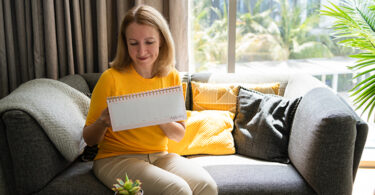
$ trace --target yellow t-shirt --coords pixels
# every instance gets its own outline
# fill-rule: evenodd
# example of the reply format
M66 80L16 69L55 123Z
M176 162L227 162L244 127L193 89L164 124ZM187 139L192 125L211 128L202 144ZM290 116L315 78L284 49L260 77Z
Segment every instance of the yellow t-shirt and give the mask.
M116 96L152 90L179 85L181 85L181 81L178 72L174 68L166 77L155 77L150 79L146 79L139 75L131 65L130 67L121 72L114 69L110 68L103 73L94 88L86 121L87 126L95 122L99 117L102 111L107 107L106 98L110 96ZM141 154L167 151L167 147L168 139L164 133L158 125L114 132L109 127L106 132L103 141L99 145L99 150L95 159L99 159L114 156L125 154Z

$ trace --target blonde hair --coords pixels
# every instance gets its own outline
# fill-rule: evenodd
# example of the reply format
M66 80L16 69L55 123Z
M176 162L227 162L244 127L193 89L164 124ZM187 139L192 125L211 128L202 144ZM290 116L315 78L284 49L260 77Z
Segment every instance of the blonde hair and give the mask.
M114 68L118 70L122 70L127 67L132 63L132 59L130 58L127 45L126 30L129 25L134 22L144 25L148 25L155 28L159 32L160 36L160 44L159 55L154 64L152 73L156 76L166 76L170 70L174 67L175 61L175 49L173 39L167 23L163 16L155 9L149 6L144 5L140 5L129 10L123 19L118 37L117 48L115 59L109 64Z

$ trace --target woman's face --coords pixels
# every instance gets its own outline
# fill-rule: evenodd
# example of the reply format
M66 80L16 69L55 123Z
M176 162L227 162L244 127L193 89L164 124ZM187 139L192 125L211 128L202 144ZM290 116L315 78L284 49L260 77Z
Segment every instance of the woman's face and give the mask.
M152 69L154 63L158 57L159 54L160 40L159 32L154 27L147 25L140 24L133 22L127 27L126 31L127 43L129 54L135 66L139 68L145 68L149 70Z

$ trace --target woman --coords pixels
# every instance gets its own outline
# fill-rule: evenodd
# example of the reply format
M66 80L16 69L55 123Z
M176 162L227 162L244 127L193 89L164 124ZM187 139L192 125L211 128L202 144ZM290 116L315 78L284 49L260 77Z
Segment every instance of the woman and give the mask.
M168 139L179 141L183 138L185 131L185 125L183 121L178 121L165 124L115 132L112 131L106 100L110 96L116 96L174 86L181 84L180 77L174 66L174 46L171 34L164 18L155 9L144 5L132 9L126 15L122 22L118 40L116 57L111 63L111 67L103 73L96 85L92 95L90 107L83 132L84 139L88 145L99 144L99 150L94 162L93 169L95 174L104 184L110 188L116 183L116 178L123 178L126 174L131 178L141 180L145 194L217 194L217 187L215 182L204 169L193 164L179 155L167 152L167 145Z

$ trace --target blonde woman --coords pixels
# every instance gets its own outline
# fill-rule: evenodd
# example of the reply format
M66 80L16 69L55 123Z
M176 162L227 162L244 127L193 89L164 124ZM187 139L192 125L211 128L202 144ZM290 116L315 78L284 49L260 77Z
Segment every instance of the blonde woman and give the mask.
M143 189L145 194L171 194L176 195L191 194L210 195L217 194L217 187L215 182L204 169L189 162L189 160L176 154L167 152L168 139L179 141L183 138L185 131L185 125L183 121L178 121L165 124L115 132L112 131L106 101L106 97L128 94L174 86L181 85L180 77L174 66L174 45L168 25L160 13L151 7L143 5L130 10L123 19L119 35L116 57L111 63L111 67L103 73L96 85L92 95L90 107L83 132L84 139L89 146L99 144L99 151L94 160L93 170L98 179L102 181L109 189L116 182L116 178L123 178L126 173L131 178L141 180Z

